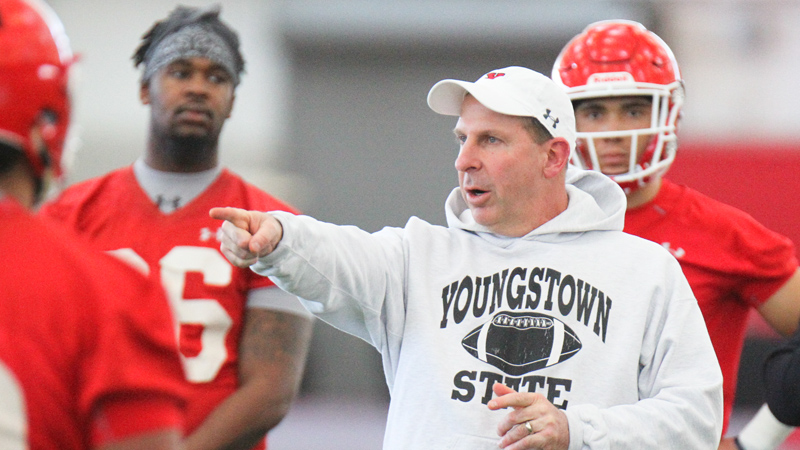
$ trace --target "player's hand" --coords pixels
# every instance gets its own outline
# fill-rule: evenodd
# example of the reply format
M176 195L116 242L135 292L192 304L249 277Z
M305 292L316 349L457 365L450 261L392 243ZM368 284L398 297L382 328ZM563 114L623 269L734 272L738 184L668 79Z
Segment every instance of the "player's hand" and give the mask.
M569 429L568 420L565 414L551 403L543 395L536 393L518 393L512 389L500 383L494 383L493 390L498 397L491 400L488 404L489 409L496 410L507 408L513 408L498 425L498 433L501 437L500 447L509 450L537 449L548 450L567 450L569 446ZM531 433L526 426L526 423L530 423Z
M227 207L223 208L212 208L209 213L212 218L226 221L221 225L222 232L220 248L223 254L233 265L244 268L256 263L259 258L267 255L272 252L281 240L283 232L282 226L278 220L268 213Z

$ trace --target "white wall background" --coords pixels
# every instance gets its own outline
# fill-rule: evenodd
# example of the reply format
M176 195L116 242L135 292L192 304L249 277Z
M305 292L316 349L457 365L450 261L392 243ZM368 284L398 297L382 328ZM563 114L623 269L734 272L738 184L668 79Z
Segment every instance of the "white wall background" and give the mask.
M662 36L671 46L679 61L687 87L683 136L687 138L724 139L770 139L798 141L800 135L800 87L797 82L800 71L800 0L732 0L698 1L684 0L658 3L659 20L663 23L665 31Z
M542 34L571 35L593 19L620 16L652 21L678 57L688 89L682 132L683 139L706 138L733 140L746 138L800 140L800 91L795 80L800 72L800 0L755 0L567 1L560 2L510 1L480 2L465 0L401 1L223 0L223 19L239 30L248 71L238 91L233 118L227 123L222 139L222 160L256 184L302 206L313 203L314 182L289 173L281 166L292 148L289 135L292 80L291 61L287 58L283 35L299 41L350 42L374 38L374 42L412 42L427 28L426 39L463 41L469 36L480 36L493 27L493 35L506 40L526 29L525 38L533 41ZM80 180L131 162L143 150L148 110L138 102L138 71L133 69L130 58L142 35L154 21L164 17L177 3L160 0L51 0L51 4L63 20L74 50L83 55L75 98L75 121L80 128L81 143L70 181ZM182 4L205 6L209 1L188 0Z
M212 2L191 0L176 3L160 0L52 0L50 4L61 18L70 37L73 51L81 55L74 95L74 121L77 126L80 143L69 181L78 181L130 163L143 151L147 132L148 109L139 102L139 70L134 69L131 58L143 35L155 21L164 18L177 5L206 6ZM246 73L238 90L232 119L226 123L221 140L221 160L254 183L282 197L290 196L287 191L302 191L302 186L295 187L292 177L272 168L281 155L287 122L282 112L287 102L286 93L289 85L287 61L283 56L274 20L273 2L254 0L229 0L223 2L222 18L239 32L246 63Z

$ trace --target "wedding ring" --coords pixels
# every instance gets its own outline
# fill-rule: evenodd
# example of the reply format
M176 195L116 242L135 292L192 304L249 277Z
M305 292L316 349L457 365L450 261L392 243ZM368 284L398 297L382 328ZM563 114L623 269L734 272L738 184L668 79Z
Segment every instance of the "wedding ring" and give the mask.
M524 426L527 430L529 435L534 433L534 431L530 421L526 421L528 422L525 422Z

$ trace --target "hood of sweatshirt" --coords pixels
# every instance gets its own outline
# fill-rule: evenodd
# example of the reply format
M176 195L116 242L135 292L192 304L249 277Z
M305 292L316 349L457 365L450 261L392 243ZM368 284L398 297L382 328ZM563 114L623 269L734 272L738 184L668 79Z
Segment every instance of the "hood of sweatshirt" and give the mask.
M579 169L570 165L566 175L566 185L569 201L567 209L554 218L525 235L522 239L557 240L559 236L568 233L580 233L588 231L611 230L622 230L627 203L624 192L616 182L599 172ZM478 233L489 239L487 234L502 240L513 239L493 234L485 227L477 223L462 196L460 188L455 188L446 199L445 210L448 227L461 229Z

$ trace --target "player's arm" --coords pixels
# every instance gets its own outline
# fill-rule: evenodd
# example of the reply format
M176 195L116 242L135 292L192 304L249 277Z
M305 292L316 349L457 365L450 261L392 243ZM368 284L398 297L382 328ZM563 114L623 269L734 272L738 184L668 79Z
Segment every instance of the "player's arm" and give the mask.
M759 313L771 327L785 337L792 335L797 328L800 321L800 270L797 270L788 281L765 302L758 309Z
M88 432L94 449L107 450L183 450L186 398L184 374L178 352L173 318L163 287L153 278L147 278L116 258L100 253L85 256L87 261L93 264L91 273L101 274L88 291L98 295L77 297L97 314L86 316L86 323L97 333L89 335L92 345L84 349L85 361L80 367L82 382L81 399L86 398L91 416ZM119 361L129 362L120 366Z
M745 426L736 438L729 437L722 440L718 450L769 450L777 448L791 432L793 428L782 423L773 415L769 408L765 404L759 411ZM758 308L758 312L773 329L785 336L793 334L797 329L800 318L800 271L796 271L783 286Z
M283 419L298 392L304 368L313 324L308 316L285 311L257 308L247 308L239 356L240 387L215 409L204 422L186 441L186 448L190 450L209 449L250 449L264 438L265 434Z
M800 399L796 394L795 386L800 378L800 332L795 332L791 339L773 351L767 358L764 364L765 395L768 406L764 404L754 417L745 427L736 439L727 438L720 444L720 450L772 450L778 447L792 431L793 427L782 422L794 425L800 424Z
M181 450L184 448L181 440L182 435L179 429L165 429L163 430L155 431L141 434L122 440L111 443L107 443L98 447L98 450Z

